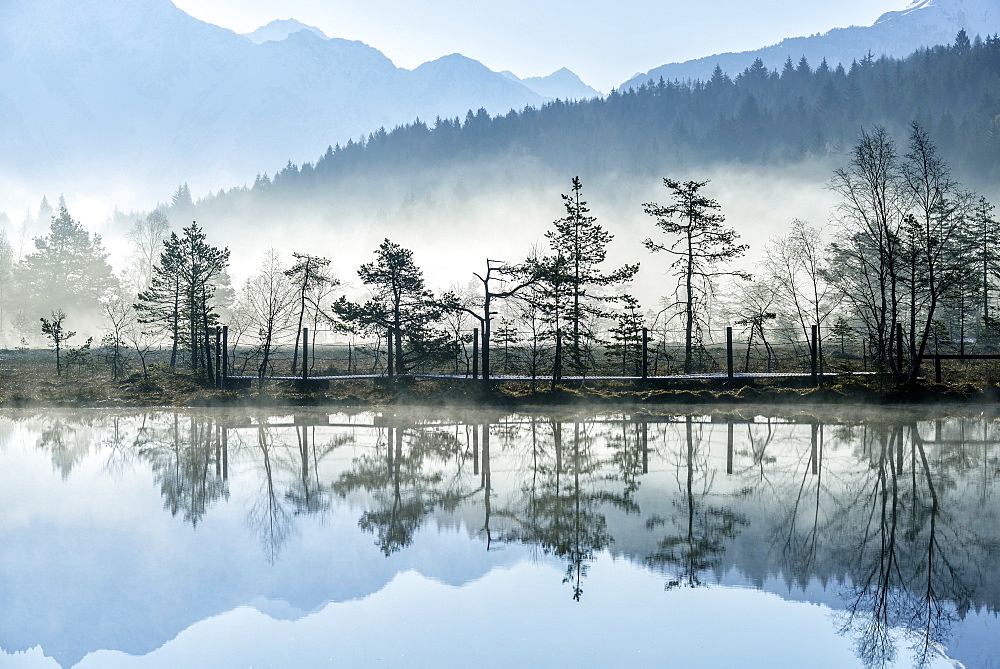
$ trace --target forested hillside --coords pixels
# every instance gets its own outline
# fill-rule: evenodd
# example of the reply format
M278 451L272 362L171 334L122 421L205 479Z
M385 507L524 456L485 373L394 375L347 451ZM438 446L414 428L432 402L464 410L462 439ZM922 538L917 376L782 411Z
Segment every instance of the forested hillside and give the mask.
M321 198L336 192L324 189L347 180L369 181L376 190L379 178L504 158L539 162L562 174L604 173L658 176L666 165L696 165L724 161L771 165L841 154L856 141L860 128L882 123L897 138L905 137L910 121L919 120L965 180L978 185L1000 176L1000 38L970 39L963 31L951 45L921 50L904 59L864 59L847 68L788 61L780 72L767 70L759 61L732 78L718 69L708 82L650 81L647 85L598 99L550 104L491 118L483 109L462 119L419 120L387 132L383 128L358 141L332 147L314 164L287 165L271 179L263 174L252 187L241 187L215 196L207 211L222 214L230 200L292 194Z

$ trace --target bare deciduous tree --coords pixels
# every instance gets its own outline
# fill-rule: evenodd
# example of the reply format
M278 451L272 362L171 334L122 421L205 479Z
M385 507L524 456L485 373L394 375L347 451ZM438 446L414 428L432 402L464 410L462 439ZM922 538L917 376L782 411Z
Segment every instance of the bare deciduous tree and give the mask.
M835 210L840 226L840 235L831 245L832 257L827 277L838 289L867 329L870 349L876 365L897 373L895 358L892 354L893 328L899 317L899 295L901 287L901 234L904 218L910 201L898 162L895 143L884 127L877 126L870 131L863 130L858 144L852 149L848 165L835 171L830 187L842 199Z
M251 323L257 332L259 364L257 371L259 387L262 387L271 363L271 358L277 345L289 337L295 324L294 318L297 301L297 294L287 275L277 252L272 249L266 253L265 258L256 274L249 278L244 285L240 298L245 307Z
M827 322L839 301L833 286L826 280L827 266L822 231L800 220L792 221L791 229L787 235L771 238L765 250L764 268L768 285L772 286L774 303L769 309L787 313L795 322L802 334L802 341L808 341L811 336L811 326L815 324L821 327ZM820 373L824 367L823 351L821 346L819 352Z

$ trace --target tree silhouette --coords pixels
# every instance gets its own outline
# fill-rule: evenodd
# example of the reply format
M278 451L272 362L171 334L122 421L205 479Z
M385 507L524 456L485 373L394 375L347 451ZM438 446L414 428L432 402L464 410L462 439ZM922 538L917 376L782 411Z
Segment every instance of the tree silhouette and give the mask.
M671 305L682 310L685 339L684 373L690 373L693 369L696 332L700 327L706 314L707 298L712 294L714 278L725 275L749 279L749 275L740 271L718 269L720 263L733 260L744 254L748 246L736 243L739 237L735 230L723 226L724 219L718 202L701 194L701 190L709 181L687 181L683 183L664 177L663 184L671 191L672 203L667 206L649 202L643 205L644 211L655 219L656 225L667 235L676 238L664 244L648 238L643 242L650 251L669 253L674 259L669 266L670 271L677 279L676 301Z

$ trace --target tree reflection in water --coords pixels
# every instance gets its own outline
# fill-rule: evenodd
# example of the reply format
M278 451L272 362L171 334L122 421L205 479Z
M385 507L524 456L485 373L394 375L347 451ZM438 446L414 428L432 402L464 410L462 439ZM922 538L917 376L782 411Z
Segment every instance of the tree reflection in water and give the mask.
M90 452L94 438L90 431L92 421L88 416L79 414L58 415L51 417L41 414L42 426L36 444L39 449L48 452L53 466L65 481L74 469Z
M348 471L341 473L332 485L332 490L342 498L361 490L370 496L369 509L364 512L359 522L360 528L375 535L377 544L384 555L388 556L411 544L414 534L434 509L451 510L473 493L463 484L460 474L446 475L444 467L453 462L460 466L465 457L463 448L457 437L443 430L424 430L406 429L402 422L381 429L375 451L355 459Z
M746 518L724 506L708 504L708 500L712 493L714 474L708 465L707 454L703 448L703 425L699 424L696 429L692 416L686 416L684 422L684 439L680 454L674 464L681 502L674 505L683 512L670 518L652 515L646 521L647 530L652 531L658 527L672 524L679 530L664 537L658 544L658 550L646 559L647 563L661 568L668 566L677 569L677 574L666 584L667 590L679 586L695 587L703 584L702 573L719 566L726 547L726 541L733 539L741 527L747 525Z
M263 472L259 492L247 514L248 525L257 532L269 561L274 562L277 558L292 529L292 514L276 491L275 478L276 454L273 431L261 424L256 428L256 443Z
M924 440L916 423L879 426L864 433L870 473L858 498L858 511L864 511L865 520L855 541L855 555L851 565L851 583L846 592L846 611L842 631L854 637L858 655L867 666L882 667L892 664L897 656L896 630L904 630L920 665L928 664L949 639L953 624L968 613L982 584L979 564L996 549L995 537L985 541L978 530L961 524L971 522L977 515L959 495L951 499L953 513L942 510L939 488L956 488L955 475L971 466L964 453L951 453L948 444L938 439L939 454L955 466L933 469L928 459ZM962 440L958 451L966 451L967 442Z
M351 435L337 435L320 449L316 444L315 426L295 426L295 434L297 441L297 453L299 461L298 473L289 484L284 497L294 507L293 515L304 515L323 514L330 509L330 498L320 479L319 462L338 448L354 442Z
M216 473L215 429L211 419L199 419L193 416L182 422L180 415L175 413L170 428L164 433L147 436L145 441L140 442L138 453L139 457L149 463L164 500L164 507L174 515L181 514L184 520L196 526L213 503L220 499L228 499L229 494L227 482Z
M869 420L829 425L807 415L781 420L725 413L714 417L643 414L634 420L622 414L552 416L475 414L452 425L411 417L365 415L357 428L330 427L328 414L295 415L292 424L270 425L268 415L233 416L146 412L95 420L93 414L28 415L18 419L33 426L36 445L65 479L92 451L101 451L109 475L149 466L166 510L194 526L230 495L230 460L236 458L243 488L252 490L246 514L248 527L259 536L269 562L277 561L299 518L337 512L334 497L363 505L358 524L386 557L403 551L429 521L467 527L489 551L498 544L522 544L562 562L573 599L580 600L589 565L604 551L669 572L668 588L701 586L732 572L759 586L774 576L783 577L790 593L817 585L841 597L839 629L854 641L858 658L868 667L884 667L898 661L901 644L909 646L920 665L930 663L949 642L955 623L974 610L997 611L997 557L1000 553L995 485L1000 469L998 422L985 418L926 421ZM350 458L331 457L343 449L353 449Z
M286 542L296 531L296 518L324 514L330 509L330 496L321 479L320 470L324 460L339 449L354 442L354 434L338 434L321 444L317 442L314 426L296 420L292 426L270 426L265 415L257 418L249 453L260 474L260 482L247 515L248 526L257 534L268 559L272 563L277 560ZM222 434L223 443L227 442L227 431Z
M631 467L627 472L609 473L606 466L613 463L621 467L627 460L620 451L637 449L635 442L629 443L627 431L616 443L615 455L602 457L595 449L594 425L575 420L568 424L550 420L544 432L536 420L530 422L530 478L500 514L511 522L500 540L537 546L543 554L555 556L566 561L564 582L571 585L573 599L579 601L583 592L582 581L597 553L609 547L614 541L607 528L606 508L615 508L631 513L639 513L639 506L631 499L638 485ZM571 427L573 431L568 449L564 427Z

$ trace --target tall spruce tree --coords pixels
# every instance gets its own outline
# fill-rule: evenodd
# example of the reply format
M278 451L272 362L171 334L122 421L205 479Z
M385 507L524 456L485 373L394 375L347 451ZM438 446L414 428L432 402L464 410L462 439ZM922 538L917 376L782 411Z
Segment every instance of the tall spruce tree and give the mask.
M205 233L195 222L183 229L181 237L173 233L164 242L164 249L154 270L151 288L138 295L136 306L143 323L158 324L172 339L171 365L176 365L177 353L181 344L188 345L190 366L193 372L204 371L207 378L212 378L214 367L212 351L212 328L219 322L215 304L216 286L215 282L225 271L230 255L228 248L220 249L208 244Z
M1000 274L1000 222L995 218L994 211L995 207L983 197L979 197L975 204L972 220L972 227L977 243L978 249L976 253L978 266L977 271L981 274L982 311L983 323L988 327L995 328L998 320L990 314L991 294L996 290L996 282Z
M602 289L631 280L638 271L639 264L626 265L609 272L603 272L599 266L606 260L607 245L614 237L599 224L582 198L582 183L577 175L572 180L572 193L562 195L566 215L553 223L555 229L545 233L554 255L562 260L551 264L552 270L564 274L560 277L567 288L565 292L566 303L560 310L569 328L569 350L570 360L577 373L586 369L594 334L595 320L607 314L606 303L615 297L606 294Z

